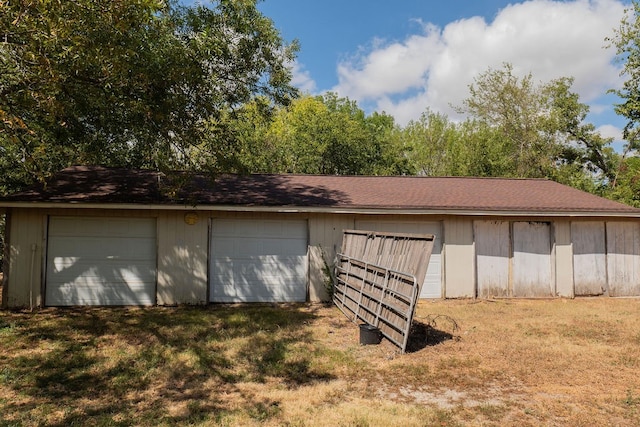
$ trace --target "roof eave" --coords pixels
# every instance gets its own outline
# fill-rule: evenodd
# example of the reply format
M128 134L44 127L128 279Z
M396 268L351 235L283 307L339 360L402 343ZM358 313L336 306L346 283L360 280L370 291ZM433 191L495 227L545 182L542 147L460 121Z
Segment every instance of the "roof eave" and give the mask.
M347 207L329 206L325 207L303 206L268 206L246 205L201 205L177 204L106 203L63 202L0 202L0 213L8 208L63 209L124 210L162 210L181 211L196 210L201 211L244 212L299 213L365 214L428 215L433 215L475 216L479 217L494 216L527 217L587 217L591 218L602 217L631 218L640 218L640 211L576 210L526 210L498 209L494 210L480 208L476 209L460 208L418 208L396 207Z

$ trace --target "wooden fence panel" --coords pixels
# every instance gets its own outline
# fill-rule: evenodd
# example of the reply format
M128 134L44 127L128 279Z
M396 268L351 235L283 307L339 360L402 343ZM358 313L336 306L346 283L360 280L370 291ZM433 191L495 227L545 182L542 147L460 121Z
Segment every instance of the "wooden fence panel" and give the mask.
M435 240L434 235L395 233L385 233L357 230L345 230L343 234L342 252L337 255L336 274L333 301L352 322L364 322L379 329L382 334L405 352L413 316Z

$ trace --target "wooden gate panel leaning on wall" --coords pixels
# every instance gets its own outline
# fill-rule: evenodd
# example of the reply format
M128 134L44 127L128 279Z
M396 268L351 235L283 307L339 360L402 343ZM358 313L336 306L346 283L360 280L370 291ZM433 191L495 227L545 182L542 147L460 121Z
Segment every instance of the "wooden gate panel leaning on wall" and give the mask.
M398 346L404 352L406 348L416 303L419 297L431 253L433 249L435 237L431 235L380 233L358 230L345 230L343 235L342 252L338 254L338 261L336 267L336 281L333 298L334 302L352 322L362 321L379 329L382 335Z

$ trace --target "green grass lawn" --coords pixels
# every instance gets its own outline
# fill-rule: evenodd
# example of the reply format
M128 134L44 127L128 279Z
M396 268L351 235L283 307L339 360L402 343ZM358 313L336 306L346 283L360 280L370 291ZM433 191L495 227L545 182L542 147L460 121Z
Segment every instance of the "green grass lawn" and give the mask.
M32 312L0 311L0 426L230 425L348 426L403 425L640 425L640 299L596 299L540 301L442 301L419 304L411 352L403 355L387 342L372 346L359 346L357 326L349 323L337 308L318 305L248 305L188 307L48 309Z

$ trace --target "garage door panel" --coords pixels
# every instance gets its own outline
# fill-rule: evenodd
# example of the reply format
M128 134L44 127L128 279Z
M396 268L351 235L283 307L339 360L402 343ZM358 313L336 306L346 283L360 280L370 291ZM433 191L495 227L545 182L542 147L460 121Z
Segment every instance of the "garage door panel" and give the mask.
M49 236L70 236L74 237L84 235L89 235L93 237L147 237L151 235L155 235L155 221L152 221L148 218L109 218L87 217L51 217L49 227Z
M133 238L127 239L127 244L123 246L122 238L101 238L98 245L96 241L97 237L58 237L54 239L50 239L49 251L59 257L72 257L77 256L83 259L91 259L95 260L108 259L118 259L141 260L148 259L150 253L154 252L155 248L155 239L149 238L145 239L141 238Z
M292 276L293 277L302 274L306 271L304 264L305 257L301 256L273 256L245 257L241 258L235 257L231 257L215 258L214 265L217 271L223 272L230 268L235 272L241 274L252 274L253 272L266 273L272 275Z
M293 236L306 237L307 231L306 221L257 220L218 219L213 222L212 229L212 233L220 238L223 237L240 238L244 237L253 239L258 237L273 238L282 238L283 235Z
M306 298L306 294L297 297L292 299L292 295L299 293L299 286L292 284L280 284L269 286L260 286L256 287L255 284L250 284L236 283L234 286L228 285L219 288L219 293L216 297L217 302L229 303L242 302L304 302Z
M149 305L155 303L156 263L155 219L149 218L52 217L51 217L49 223L45 301L47 305L59 306L82 305Z
M258 249L260 254L268 254L277 253L282 255L280 256L294 256L294 257L298 254L306 252L307 247L306 242L298 241L287 241L280 239L276 239L272 240L268 240L262 241Z
M211 292L210 299L215 302L301 302L306 300L307 270L307 220L241 220L237 219L221 220L215 219L212 224L211 251Z
M297 256L302 253L306 253L307 246L305 241L297 241L290 239L285 239L281 238L268 240L265 238L258 239L240 238L235 239L229 238L222 238L216 237L216 242L212 248L212 257L227 256L235 258L239 258L255 256L268 256L271 254L277 254L280 256Z
M140 305L152 305L155 301L148 295L146 283L135 284L131 283L126 286L120 286L116 284L107 282L103 283L99 289L95 287L95 282L87 283L61 284L50 291L47 297L52 299L75 302L75 305L105 305L104 302L109 301L111 305L131 305L133 300Z
M61 282L90 277L94 277L106 279L113 278L121 278L125 280L138 280L145 281L152 276L156 266L150 262L132 264L128 261L123 261L113 260L97 267L95 262L85 259L56 257L53 261L49 282Z

